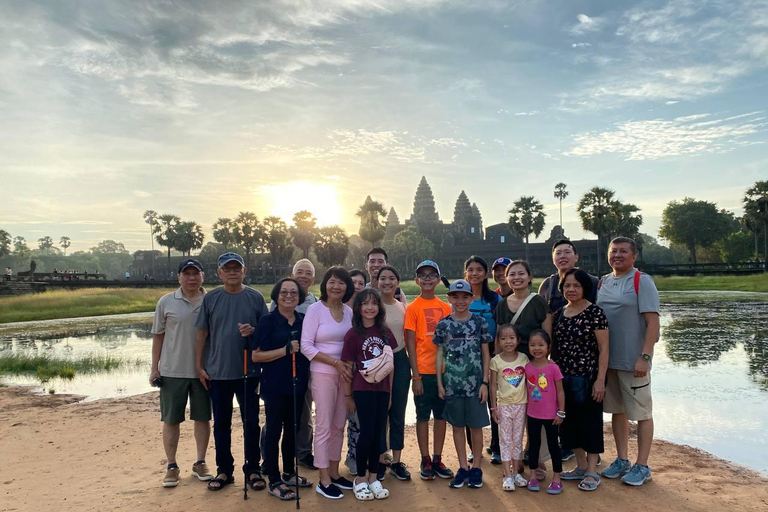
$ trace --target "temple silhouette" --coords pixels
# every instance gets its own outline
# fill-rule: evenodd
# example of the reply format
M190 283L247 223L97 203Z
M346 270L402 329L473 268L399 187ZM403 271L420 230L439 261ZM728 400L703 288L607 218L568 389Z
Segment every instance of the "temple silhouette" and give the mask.
M435 258L444 274L453 277L462 275L464 261L471 255L482 256L490 265L497 258L504 256L513 259L525 259L525 241L510 230L508 222L503 222L484 227L481 213L476 203L471 203L464 189L459 193L454 207L453 220L448 223L441 220L435 208L434 196L425 176L422 176L415 193L412 214L402 223L394 208L390 208L387 218L385 241L393 239L398 233L412 226L435 245ZM529 261L535 276L546 276L555 271L551 258L551 248L554 241L566 237L561 226L555 224L546 240L529 244ZM597 240L572 240L580 255L579 266L590 272L597 272ZM601 261L601 271L608 269L604 256ZM402 269L409 272L414 269Z

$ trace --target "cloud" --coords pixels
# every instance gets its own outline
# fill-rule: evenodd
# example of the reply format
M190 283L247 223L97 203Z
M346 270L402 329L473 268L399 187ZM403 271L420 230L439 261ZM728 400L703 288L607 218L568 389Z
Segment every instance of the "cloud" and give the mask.
M148 192L141 190L137 190L139 189L133 191L133 195L136 197L143 198L152 197L152 194Z
M535 110L534 111L530 111L526 112L525 111L521 112L518 112L513 115L518 116L532 116L537 115L541 112Z
M679 103L679 101L677 100L670 100L665 102L665 105L673 105Z
M572 27L569 31L570 34L578 36L583 35L587 33L600 31L599 30L604 26L606 22L605 18L597 17L591 17L585 14L578 14L577 17L578 23Z
M702 119L709 118L711 114L700 114L678 117L672 120L658 119L617 123L613 130L580 133L573 136L574 146L564 154L568 156L590 156L611 153L625 156L625 160L654 160L668 157L726 152L740 146L762 143L762 141L748 140L747 137L758 133L765 133L768 123L762 122L764 118L754 117L756 113L697 122Z
M572 43L571 46L573 48L582 48L589 47L593 46L589 43L585 42L580 42L578 43Z

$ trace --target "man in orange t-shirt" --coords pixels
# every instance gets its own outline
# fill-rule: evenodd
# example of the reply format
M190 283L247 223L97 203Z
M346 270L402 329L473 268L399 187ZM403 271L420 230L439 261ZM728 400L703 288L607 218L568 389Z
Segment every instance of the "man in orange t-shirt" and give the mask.
M453 472L444 465L441 459L446 430L446 422L443 415L445 401L439 398L435 371L437 347L432 340L437 323L444 317L451 313L451 306L435 296L435 289L440 279L439 267L434 261L426 260L418 265L416 271L416 282L420 289L420 295L407 306L405 324L406 345L410 361L413 378L412 387L417 419L417 438L422 459L420 469L420 475L423 480L434 480L436 476L448 479L453 477ZM430 459L429 444L429 426L430 414L434 419L434 434L433 457Z

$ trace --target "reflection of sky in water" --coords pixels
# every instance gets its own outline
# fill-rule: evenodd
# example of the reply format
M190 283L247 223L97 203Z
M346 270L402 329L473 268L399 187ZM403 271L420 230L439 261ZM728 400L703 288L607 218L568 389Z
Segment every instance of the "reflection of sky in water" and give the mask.
M662 293L662 338L655 350L654 365L654 412L657 437L703 449L716 455L764 471L768 471L768 371L768 296L759 294L703 293L668 293ZM54 388L56 392L88 395L87 400L143 393L152 390L147 381L151 347L151 335L147 324L94 327L94 319L82 323L86 334L42 340L40 335L9 340L9 336L0 336L0 356L7 350L28 351L73 356L110 353L133 360L141 359L146 365L104 374L78 376L72 381L54 379L42 389ZM3 380L14 383L39 384L35 379L12 377ZM406 418L410 424L415 421L414 403L409 400Z

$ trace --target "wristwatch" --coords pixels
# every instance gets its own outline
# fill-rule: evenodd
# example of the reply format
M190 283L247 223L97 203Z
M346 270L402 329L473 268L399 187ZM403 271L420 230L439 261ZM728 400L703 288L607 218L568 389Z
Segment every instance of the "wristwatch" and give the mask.
M647 354L648 353L643 353L641 356L643 360L648 361L652 360L651 359L651 355Z

